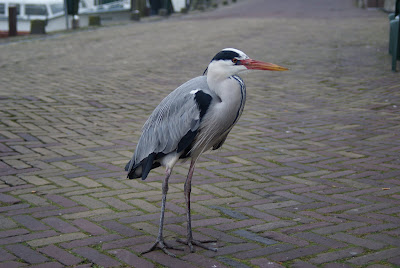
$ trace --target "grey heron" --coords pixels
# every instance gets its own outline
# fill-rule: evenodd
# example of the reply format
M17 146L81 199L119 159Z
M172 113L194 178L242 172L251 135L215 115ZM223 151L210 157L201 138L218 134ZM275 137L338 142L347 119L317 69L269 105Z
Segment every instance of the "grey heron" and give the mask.
M251 59L240 50L232 48L225 48L214 56L203 75L192 79L178 87L162 100L152 113L144 125L135 151L132 158L125 167L129 179L139 178L146 179L151 169L161 166L166 167L166 175L162 184L162 197L160 223L157 239L151 248L141 254L152 251L158 247L171 256L177 257L168 250L170 246L165 243L163 236L164 213L168 188L168 182L173 168L179 159L191 159L189 171L184 187L184 192L186 204L187 232L187 240L177 240L188 245L191 252L194 252L194 245L216 251L216 249L207 246L202 242L193 239L191 224L190 197L191 189L191 183L196 161L201 154L210 149L216 150L222 146L231 130L241 115L246 101L246 89L243 81L237 74L250 70L284 71L289 69L278 65Z

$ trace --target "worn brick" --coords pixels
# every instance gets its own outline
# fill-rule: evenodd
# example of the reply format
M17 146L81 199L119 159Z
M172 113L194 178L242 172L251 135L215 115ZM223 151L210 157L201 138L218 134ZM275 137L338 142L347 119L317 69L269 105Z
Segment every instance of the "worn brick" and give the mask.
M135 236L142 235L142 233L127 226L119 223L115 221L104 221L106 222L102 222L101 225L120 234L124 236L130 237Z
M385 244L373 240L365 239L361 238L350 235L345 233L340 232L330 236L331 238L342 241L347 242L347 243L356 245L370 249L374 249L376 250L385 247Z
M254 243L240 243L242 244L230 245L232 246L227 246L220 248L219 248L217 252L207 251L209 252L204 253L205 255L210 257L217 256L233 254L235 254L235 255L240 252L245 251L252 250L260 248L260 246Z
M37 250L39 251L62 263L63 264L68 266L75 265L81 262L83 260L66 251L61 249L58 247L54 245L48 245L48 246L40 248Z
M68 249L88 246L115 240L121 238L121 236L114 234L106 234L106 235L91 237L83 236L84 239L79 239L79 237L75 239L70 239L75 241L61 243L60 246L67 249Z
M348 222L346 223L342 223L337 225L325 227L314 230L314 232L318 233L319 234L329 234L341 231L343 231L366 225L364 223L356 222Z
M338 261L342 259L354 257L362 253L363 253L363 249L359 248L348 248L346 249L341 250L325 253L319 254L314 258L311 259L310 262L317 264L327 263L335 261Z
M47 195L46 198L60 205L61 206L66 207L70 207L77 206L77 203L71 200L60 195Z
M119 266L122 264L121 263L110 257L101 253L98 251L92 248L86 247L80 247L82 248L77 248L73 250L73 252L83 257L88 259L93 262L103 267L110 267Z
M98 235L108 233L105 230L96 224L93 223L85 219L77 219L72 222L72 223L84 231L91 234L92 235Z
M12 217L13 219L27 228L34 231L38 231L45 230L49 229L49 227L39 221L28 215L17 215Z
M277 222L273 222L259 225L252 226L248 228L251 231L255 232L259 232L267 230L272 230L280 228L289 226L296 225L297 223L293 221L275 221Z
M357 257L354 258L348 261L350 263L356 265L364 265L370 263L371 261L375 261L384 260L400 255L398 249L399 248L390 248L392 249L388 249L381 251L374 252L369 254Z
M250 250L243 252L235 253L235 257L239 259L248 259L260 257L264 257L275 253L281 252L285 252L294 248L296 246L289 244L276 244L278 245L273 245L266 247L258 248L251 250Z
M17 235L21 235L29 233L30 232L26 229L11 229L13 230L1 231L0 234L0 238L16 236Z
M309 243L307 241L291 236L286 235L279 232L267 231L269 232L265 232L261 235L267 238L283 242L297 245L298 246L307 246Z
M56 236L53 237L43 238L32 240L27 242L30 246L35 247L41 246L68 241L80 239L86 237L86 235L82 233L78 232L76 233L69 233Z
M99 215L112 213L112 210L111 210L107 208L99 208L101 209L97 209L81 212L73 213L71 214L63 215L63 218L68 219L77 219L89 217L95 216Z
M55 217L49 217L42 220L42 222L43 222L55 229L61 233L70 233L77 232L80 230L68 223L67 222Z
M265 258L261 258L257 259L251 260L251 263L256 266L262 268L281 268L285 267L275 262L273 262Z
M0 202L11 204L16 204L20 202L22 201L12 196L6 194L0 193Z
M11 245L5 246L5 248L23 260L30 264L35 264L44 262L48 260L46 257L28 247L21 244L14 244L16 245Z
M332 248L334 249L346 247L348 246L346 243L342 242L320 235L310 232L302 232L295 235L295 236L303 239L306 240Z
M17 259L15 255L9 253L5 250L4 249L0 249L0 262L11 261Z
M154 264L142 258L141 258L129 251L124 249L115 249L117 250L112 250L108 252L113 255L127 264L131 267L137 267L150 268L154 267Z
M274 261L282 261L280 262L291 260L305 256L310 255L318 254L319 253L327 250L329 248L322 246L318 245L318 246L303 247L301 248L295 249L282 253L278 253L270 255L267 257Z

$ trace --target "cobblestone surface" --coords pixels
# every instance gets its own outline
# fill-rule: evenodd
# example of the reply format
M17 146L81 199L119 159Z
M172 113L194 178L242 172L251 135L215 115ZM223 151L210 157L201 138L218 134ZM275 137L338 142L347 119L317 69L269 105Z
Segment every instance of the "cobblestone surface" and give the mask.
M0 267L19 267L33 265L37 267L118 267L395 267L400 265L400 135L400 76L390 71L390 58L387 54L388 23L386 14L377 10L364 10L354 7L350 0L321 1L311 0L242 0L234 4L211 11L149 22L132 23L26 39L1 40L0 48ZM291 68L290 72L278 73L255 72L244 76L248 90L248 101L243 115L221 151L204 154L195 171L192 199L194 236L200 239L216 239L217 253L198 250L194 253L176 251L178 259L171 258L158 251L139 256L139 252L151 246L157 233L161 194L162 169L154 170L146 181L125 179L124 165L131 156L142 125L150 113L163 97L186 80L201 74L214 54L224 47L237 47L253 58L272 62ZM168 197L165 232L167 240L174 244L175 238L185 236L184 196L182 192L188 164L175 167Z

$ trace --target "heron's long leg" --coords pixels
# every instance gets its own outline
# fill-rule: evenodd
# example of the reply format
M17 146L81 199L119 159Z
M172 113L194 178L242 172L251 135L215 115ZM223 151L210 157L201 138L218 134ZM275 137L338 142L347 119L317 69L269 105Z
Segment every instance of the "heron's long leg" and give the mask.
M191 181L193 176L195 165L196 160L192 159L190 166L188 175L185 184L184 188L186 204L187 205L186 209L187 215L187 239L186 241L179 239L177 241L188 245L192 253L193 252L195 251L193 245L195 245L209 250L216 251L218 250L215 248L208 247L202 244L203 243L215 242L214 240L204 241L198 241L193 239L193 237L191 225L191 214L190 203L191 185Z
M166 176L163 182L162 187L162 199L161 210L160 221L159 230L157 238L155 242L150 249L146 250L140 254L144 254L150 252L154 250L158 247L165 253L170 256L175 257L177 256L166 249L168 248L182 250L182 249L169 246L165 243L163 236L164 215L166 202L166 198L168 190L168 181L171 174L172 170L167 168L166 172Z

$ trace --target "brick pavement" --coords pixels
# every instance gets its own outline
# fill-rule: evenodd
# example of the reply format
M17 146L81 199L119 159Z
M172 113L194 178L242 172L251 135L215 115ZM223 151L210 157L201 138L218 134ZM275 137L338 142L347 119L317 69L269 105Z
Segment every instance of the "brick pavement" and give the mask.
M0 43L0 267L61 267L65 266L90 267L395 267L400 265L400 206L399 75L390 71L390 58L387 54L387 15L379 11L357 9L347 0L324 1L306 0L302 1L244 0L217 10L154 22L128 23L117 26L85 30L71 34L63 34ZM202 73L214 53L225 47L238 47L252 57L290 67L292 71L283 73L253 73L244 77L248 88L248 101L243 115L222 150L204 155L196 168L193 189L193 224L195 237L217 239L218 253L198 249L196 253L178 252L179 258L173 259L158 251L140 257L137 253L151 245L157 233L163 170L155 170L146 181L126 180L123 166L131 155L142 125L151 111L167 93L186 80ZM168 197L165 229L168 242L185 235L184 199L182 191L188 164L175 167Z

